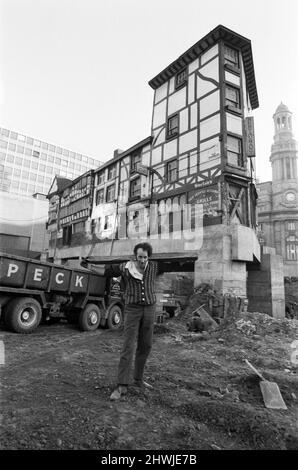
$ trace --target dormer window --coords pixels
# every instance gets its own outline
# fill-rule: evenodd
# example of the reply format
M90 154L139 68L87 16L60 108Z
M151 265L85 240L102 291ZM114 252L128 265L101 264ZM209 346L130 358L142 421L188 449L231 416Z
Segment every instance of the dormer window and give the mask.
M187 83L187 72L186 68L181 71L182 72L177 73L175 81L175 88L177 89L183 86Z

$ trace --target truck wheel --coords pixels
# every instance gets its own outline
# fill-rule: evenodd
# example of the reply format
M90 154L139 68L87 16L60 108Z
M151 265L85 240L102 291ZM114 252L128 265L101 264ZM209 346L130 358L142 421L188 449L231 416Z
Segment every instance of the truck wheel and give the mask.
M79 326L82 331L92 331L97 329L100 323L101 315L101 313L99 307L95 304L90 303L86 305L86 306L82 311L79 316Z
M117 330L121 328L123 324L123 312L121 308L117 305L113 305L110 309L108 314L107 323L108 328L112 330Z
M17 333L21 333L26 334L30 333L35 330L41 321L42 313L41 307L38 301L33 298L29 297L23 297L14 299L7 305L5 315L5 323L8 328Z

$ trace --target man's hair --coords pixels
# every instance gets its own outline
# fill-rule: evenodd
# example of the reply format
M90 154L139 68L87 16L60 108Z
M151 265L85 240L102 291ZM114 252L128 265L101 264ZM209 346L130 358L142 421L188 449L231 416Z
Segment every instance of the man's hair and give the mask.
M140 248L148 253L148 257L152 257L151 256L153 252L152 246L148 243L146 242L142 242L144 243L139 243L135 246L133 251L136 257L137 255L137 250Z

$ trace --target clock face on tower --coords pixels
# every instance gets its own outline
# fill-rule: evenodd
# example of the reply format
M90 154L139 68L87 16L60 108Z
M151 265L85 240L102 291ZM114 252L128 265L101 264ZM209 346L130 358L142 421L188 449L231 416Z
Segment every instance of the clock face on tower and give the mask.
M295 193L291 192L288 192L285 197L286 197L286 201L289 202L294 202L296 198L296 197Z

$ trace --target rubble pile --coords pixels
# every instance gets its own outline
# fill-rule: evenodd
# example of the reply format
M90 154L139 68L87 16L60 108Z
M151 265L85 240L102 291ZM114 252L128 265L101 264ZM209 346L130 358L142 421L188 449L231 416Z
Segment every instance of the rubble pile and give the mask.
M187 322L187 326L189 331L198 332L202 333L201 332L205 331L209 332L218 329L218 324L208 313L203 307L204 306L200 306L193 312L192 313L193 316L191 317L190 321Z
M276 319L264 313L256 312L247 312L247 303L246 299L228 294L222 294L214 289L210 284L204 283L197 287L189 299L188 307L179 315L179 319L185 324L189 332L196 333L200 335L204 332L211 332L220 329L225 329L230 327L248 336L264 335L272 333L280 333L289 334L297 332L298 336L298 321L295 319L283 318L285 319Z
M235 322L237 330L239 330L244 333L248 335L248 336L256 333L256 326L249 320L245 320L243 318Z
M253 334L262 335L273 333L278 333L289 334L297 332L298 336L298 321L285 318L283 319L278 319L274 318L267 314L258 312L247 312L240 315L241 318L235 323L237 329L240 330L246 334L249 335Z
M284 278L285 284L285 290L286 312L286 317L290 319L298 319L298 278L296 277L286 277Z
M194 289L194 294L189 298L189 303L183 315L183 318L190 322L193 316L197 316L198 310L200 307L201 312L205 312L218 324L224 324L230 321L234 321L239 314L247 310L247 304L246 299L229 294L223 294L214 289L210 284L204 283Z

